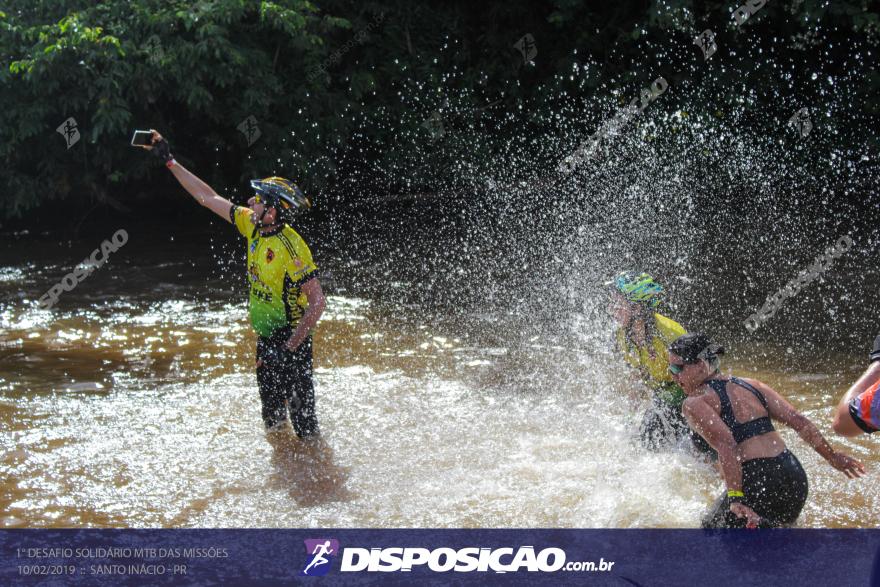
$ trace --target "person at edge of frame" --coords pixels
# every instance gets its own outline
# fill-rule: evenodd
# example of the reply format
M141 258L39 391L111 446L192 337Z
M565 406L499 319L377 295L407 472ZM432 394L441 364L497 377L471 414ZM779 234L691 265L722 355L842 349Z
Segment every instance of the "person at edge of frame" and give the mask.
M788 449L771 421L776 420L789 426L833 467L851 478L861 477L866 472L863 464L844 453L835 451L812 422L800 413L776 391L759 380L720 375L720 358L725 348L714 343L703 333L691 333L678 338L668 349L669 370L688 396L683 405L683 412L689 423L718 453L718 465L728 490L716 501L702 521L702 528L778 527L793 525L804 507L808 494L807 475L796 456Z
M836 409L832 426L835 432L841 436L852 437L862 434L871 434L880 430L880 370L880 336L876 336L873 349L869 356L870 365L855 383L848 390L841 399Z
M680 411L685 393L669 374L666 350L675 339L687 332L682 325L656 311L661 305L665 296L664 288L646 273L622 271L606 284L610 291L609 313L619 325L616 335L617 346L625 361L638 372L642 381L651 391L651 405L644 414L638 433L639 441L646 449L655 451L674 446L686 438L698 452L704 453L714 460L714 452L705 440L691 430Z
M249 313L252 326L258 335L256 358L257 379L262 407L262 418L268 431L282 430L287 426L288 412L295 434L301 438L320 435L315 406L312 360L312 333L325 307L326 303L311 252L302 238L289 224L295 212L310 209L311 203L293 182L279 177L271 177L249 182L255 193L246 207L234 205L219 195L208 185L177 162L171 153L169 143L156 130L152 130L151 145L143 146L161 158L179 183L200 204L232 224L247 241L247 265L250 284Z

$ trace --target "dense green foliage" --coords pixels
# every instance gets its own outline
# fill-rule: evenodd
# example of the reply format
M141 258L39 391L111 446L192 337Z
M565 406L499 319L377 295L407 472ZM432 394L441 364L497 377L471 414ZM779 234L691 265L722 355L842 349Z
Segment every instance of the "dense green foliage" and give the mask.
M278 173L299 179L309 191L345 201L370 193L402 193L437 190L450 175L497 157L520 162L517 172L530 173L557 162L618 105L625 104L660 74L676 89L665 108L723 117L738 109L763 110L785 119L802 104L821 104L836 123L830 147L845 145L855 131L877 120L880 79L876 68L880 22L875 4L865 1L771 0L740 28L730 18L738 2L651 1L602 3L579 0L444 2L313 0L219 0L188 2L177 0L6 0L0 18L0 152L5 216L19 216L49 200L63 199L77 206L120 205L156 191L161 170L156 160L127 145L133 129L158 128L168 136L179 159L220 190L237 196L245 178ZM705 63L692 38L708 27L717 33L719 57ZM69 147L56 128L72 116L82 138ZM515 45L527 32L533 36L537 53L529 64ZM251 145L239 126L251 116L260 132Z

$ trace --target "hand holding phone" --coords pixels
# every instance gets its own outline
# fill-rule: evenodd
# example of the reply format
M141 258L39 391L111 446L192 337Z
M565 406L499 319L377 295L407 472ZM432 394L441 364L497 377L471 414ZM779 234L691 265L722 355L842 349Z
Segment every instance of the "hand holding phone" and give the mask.
M170 152L170 147L167 141L155 130L152 129L148 131L136 130L133 136L131 144L148 150L167 163L173 160L173 156Z

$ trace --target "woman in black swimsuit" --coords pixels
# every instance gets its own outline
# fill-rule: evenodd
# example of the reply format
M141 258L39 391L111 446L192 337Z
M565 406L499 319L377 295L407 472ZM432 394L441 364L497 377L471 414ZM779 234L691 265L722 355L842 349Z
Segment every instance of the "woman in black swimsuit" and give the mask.
M771 418L788 425L834 467L853 479L866 473L861 463L845 454L834 451L813 423L770 387L756 380L722 376L719 372L719 356L725 351L703 334L693 333L679 337L669 348L669 369L675 381L681 385L687 396L681 410L691 426L717 451L720 469L728 490L716 503L702 522L703 528L722 528L752 526L771 527L789 525L795 522L806 501L808 490L806 474L798 460L786 447L780 435L774 429Z

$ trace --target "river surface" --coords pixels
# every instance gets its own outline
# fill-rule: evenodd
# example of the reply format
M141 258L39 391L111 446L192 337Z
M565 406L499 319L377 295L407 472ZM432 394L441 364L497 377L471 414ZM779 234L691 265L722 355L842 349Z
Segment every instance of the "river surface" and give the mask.
M329 301L315 337L317 407L324 438L307 445L284 433L268 436L263 432L253 365L255 338L247 319L243 248L227 224L207 221L208 212L194 210L192 225L172 227L136 224L90 228L75 239L60 241L51 234L6 233L0 246L0 473L0 524L11 527L698 527L700 516L723 486L714 468L683 450L648 454L631 440L647 403L633 396L627 368L611 350L610 326L601 313L583 310L602 306L591 289L566 294L571 303L547 312L530 295L505 264L504 252L477 249L451 255L443 226L397 230L393 245L373 240L380 226L366 224L342 238L345 229L315 223L308 232ZM789 429L782 435L808 471L811 495L798 524L805 527L876 527L880 521L880 460L875 439L846 441L833 436L829 425L837 399L864 368L868 341L847 351L805 356L791 340L733 344L722 368L772 384L818 425L837 448L845 448L868 466L868 478L850 481L829 466ZM50 310L37 310L33 302L119 228L128 228L129 242ZM496 272L467 270L457 261L469 256L496 267Z

